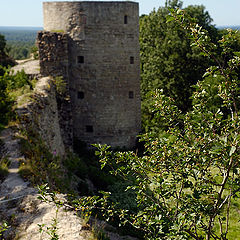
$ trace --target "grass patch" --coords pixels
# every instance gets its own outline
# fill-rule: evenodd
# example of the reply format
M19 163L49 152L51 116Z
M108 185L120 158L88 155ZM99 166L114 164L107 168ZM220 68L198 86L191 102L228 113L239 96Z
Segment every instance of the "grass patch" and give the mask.
M240 201L238 198L237 200L233 200L232 207L230 211L230 223L228 236L229 240L240 240Z
M21 88L17 89L14 91L13 91L9 94L12 99L17 99L17 104L14 106L18 107L31 100L31 98L33 91L29 85L25 86Z
M15 119L16 115L15 114L15 108L29 101L37 81L36 79L30 80L28 76L23 70L14 74L12 73L14 72L9 69L5 69L4 67L2 76L0 76L0 89L1 87L0 96L0 131L7 125L9 121Z
M110 239L104 231L103 228L98 227L100 226L94 226L92 227L93 237L89 240L110 240Z
M17 104L16 107L18 107L31 100L32 92L33 94L33 89L35 88L37 81L38 80L34 79L29 82L32 84L28 85L24 85L23 87L12 90L9 94L10 98L14 100L17 100Z
M1 123L0 124L0 133L5 127L5 125ZM0 144L1 146L1 142Z
M60 29L53 29L55 30L51 30L51 32L60 33L64 33L64 30Z
M229 225L227 237L228 240L240 240L240 234L239 236L240 227L240 199L238 198L234 199L233 198L231 205L229 215ZM219 223L216 219L215 231L218 233L220 232L220 228ZM226 207L221 214L221 217L226 217ZM226 228L226 224L224 224L223 227L224 231Z

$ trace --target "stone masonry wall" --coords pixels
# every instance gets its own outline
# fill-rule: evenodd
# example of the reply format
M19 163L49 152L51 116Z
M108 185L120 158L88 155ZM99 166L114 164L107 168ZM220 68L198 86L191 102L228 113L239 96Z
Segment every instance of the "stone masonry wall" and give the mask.
M68 53L68 35L63 33L57 33L40 31L39 33L38 31L37 42L38 46L41 51L39 51L40 67L40 74L45 77L48 76L62 76L66 79L68 79L68 68L69 64Z
M114 147L125 147L129 148L134 147L136 138L141 128L140 95L140 68L139 45L139 10L138 3L134 2L96 2L92 1L72 2L46 2L43 4L44 20L44 30L54 32L50 33L45 32L38 36L44 44L39 44L41 72L44 74L56 74L56 70L62 71L62 67L69 80L69 89L73 118L73 135L77 140L84 141L90 144L95 143L108 144ZM65 32L60 34L56 32Z
M70 97L69 88L69 80L68 71L69 73L68 44L69 38L67 34L61 33L45 32L43 31L38 33L37 39L37 43L39 47L40 71L41 76L51 76L55 79L56 85L60 87L63 91L59 94L58 91L56 95L59 117L59 121L61 133L63 137L63 141L66 146L72 146L73 142L72 112Z

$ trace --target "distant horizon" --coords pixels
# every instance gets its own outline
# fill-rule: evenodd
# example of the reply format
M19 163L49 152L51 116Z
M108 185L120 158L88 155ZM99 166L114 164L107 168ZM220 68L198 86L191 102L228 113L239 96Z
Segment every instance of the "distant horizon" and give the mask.
M33 29L38 28L44 29L43 28L42 26L41 26L0 26L0 28L35 28Z
M0 26L0 28L27 28L31 29L29 28L36 29L43 29L43 26ZM220 26L213 24L216 28L223 28L232 27L236 27L240 28L240 24L238 25L218 25Z

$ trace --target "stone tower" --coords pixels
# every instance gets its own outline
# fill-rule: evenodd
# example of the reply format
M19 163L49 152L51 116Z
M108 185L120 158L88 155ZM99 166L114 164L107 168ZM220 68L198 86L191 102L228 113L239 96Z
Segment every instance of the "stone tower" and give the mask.
M135 145L136 137L140 130L141 124L140 99L140 78L139 35L139 10L138 3L126 1L117 2L83 1L68 2L43 2L44 24L44 31L39 33L38 38L39 46L41 71L42 75L62 75L68 81L72 111L73 129L73 135L75 139L87 142L89 144L95 143L108 144L114 147L125 147L130 148Z

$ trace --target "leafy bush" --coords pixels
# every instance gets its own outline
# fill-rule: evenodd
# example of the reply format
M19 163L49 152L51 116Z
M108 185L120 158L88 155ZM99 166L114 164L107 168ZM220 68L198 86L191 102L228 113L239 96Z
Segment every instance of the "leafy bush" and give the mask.
M194 45L200 49L204 55L215 61L216 66L208 69L201 80L195 86L195 90L192 96L193 104L192 110L184 114L177 108L176 104L172 98L164 96L162 91L156 90L152 100L150 110L155 112L153 128L139 139L145 143L145 151L142 157L133 152L114 152L106 145L98 146L99 150L97 153L104 169L105 165L112 168L111 173L122 177L128 184L125 191L132 190L136 194L135 198L138 208L136 212L130 210L128 205L120 205L118 199L111 198L111 193L106 192L92 198L83 198L82 201L94 208L102 210L102 216L109 220L118 218L120 225L128 224L141 231L144 235L144 239L217 239L226 240L231 230L231 219L232 209L236 209L236 203L240 200L239 176L240 164L239 160L240 156L239 108L239 89L240 79L238 75L240 64L240 53L230 51L235 39L235 32L230 31L218 41L220 54L216 56L216 44L211 41L206 31L186 17L185 12L178 9L177 14L174 10L168 20L180 25L187 31ZM163 120L164 128L160 135L154 132L158 120ZM180 122L184 124L175 124Z
M39 55L38 48L37 46L33 46L31 49L31 54L32 54L34 59L36 60L39 59Z
M9 119L10 114L13 103L13 102L9 97L7 89L8 85L7 79L5 77L1 76L0 77L0 113L1 111L0 120L0 124L2 124L2 125L7 123ZM0 68L3 70L4 72L4 68Z
M12 110L15 101L16 101L17 97L22 96L27 93L29 95L32 91L35 85L36 81L37 80L32 80L30 81L27 75L23 70L19 72L18 72L14 75L12 71L9 69L0 66L0 69L2 73L2 75L0 75L0 113L1 111L0 120L0 125L4 125L7 124L10 119L14 116L14 112Z
M70 153L69 153L66 159L65 158L63 165L67 168L70 173L74 174L83 179L85 179L87 175L88 171L88 168L86 164L82 159L82 158L77 156L77 155Z
M83 179L87 178L91 180L94 186L99 190L107 190L109 186L115 183L119 179L109 174L109 169L108 168L103 171L101 170L101 166L97 158L93 149L88 149L86 145L87 144L81 141L75 140L74 141L74 149L77 154L79 159L74 161L76 161L76 165L80 161L80 166L83 166L81 167L75 167L75 170L73 170L76 174L79 177ZM84 178L83 175L83 171L84 173Z
M0 223L0 238L4 237L3 236L3 233L9 229L10 228L9 224L5 221L4 221Z
M102 171L100 167L100 164L99 166L95 166L91 165L89 168L88 175L90 179L93 183L95 187L100 190L107 190L109 185L112 185L117 180L116 177L112 176L107 172L109 171Z
M25 70L20 71L15 74L13 74L13 73L10 69L6 69L6 70L3 76L0 77L5 80L7 84L7 90L9 91L17 89L22 87L28 85L32 87L32 84L27 75L24 71Z

